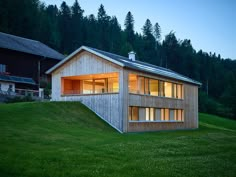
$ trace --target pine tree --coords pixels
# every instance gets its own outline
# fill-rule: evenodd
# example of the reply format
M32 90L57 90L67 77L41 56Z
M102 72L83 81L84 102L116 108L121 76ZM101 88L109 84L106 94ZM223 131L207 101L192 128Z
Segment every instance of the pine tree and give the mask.
M142 29L143 33L143 36L146 38L150 39L153 35L152 35L153 33L153 29L151 21L148 19L147 19Z
M110 45L111 47L110 42L109 35L106 34L109 34L109 24L110 16L107 15L105 9L103 5L101 4L98 10L97 18L98 20L98 41L101 41L98 44L98 48L103 49L109 51L110 49Z
M153 33L155 38L158 43L160 42L161 38L161 29L158 23L155 23L154 28L154 32Z
M106 13L104 6L101 4L98 10L97 18L99 23L104 23L108 21L109 19L109 17Z
M126 16L124 26L125 24L125 30L126 38L127 42L128 42L132 45L134 42L135 37L134 30L134 20L133 16L130 11L129 11Z
M71 44L72 42L72 50L74 50L78 48L82 45L83 35L82 37L83 23L83 14L84 10L82 9L81 8L77 0L75 0L75 1L72 7L71 8L72 17L71 21L73 28L71 29L73 38L72 39Z
M71 32L71 11L69 7L66 3L67 2L63 1L60 8L59 17L59 26L61 39L60 50L65 54L70 54L68 53L72 52L71 39L72 39Z
M158 63L154 60L156 60L155 43L155 39L153 35L153 29L151 21L148 19L147 19L142 29L143 31L143 36L144 46L143 50L145 54L144 54L146 61L153 63Z

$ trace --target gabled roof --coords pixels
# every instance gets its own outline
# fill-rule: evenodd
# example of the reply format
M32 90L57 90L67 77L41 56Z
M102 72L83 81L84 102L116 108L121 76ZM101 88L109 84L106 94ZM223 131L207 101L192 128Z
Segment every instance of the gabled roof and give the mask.
M139 71L148 73L160 76L164 76L164 77L178 80L186 82L197 85L201 86L201 83L185 76L175 72L169 69L150 64L145 62L137 61L131 61L129 58L100 50L98 49L93 48L84 46L82 46L67 57L63 60L47 71L46 73L49 74L51 73L69 60L75 55L80 52L83 51L87 51L92 53L102 58L118 65L122 67L125 67Z
M17 51L31 54L44 57L60 60L61 60L66 57L55 50L42 43L38 41L25 38L17 36L4 33L0 32L0 48L3 48Z
M36 85L35 81L31 78L23 77L14 76L6 75L0 75L0 81L11 82L16 83L20 83L32 85Z

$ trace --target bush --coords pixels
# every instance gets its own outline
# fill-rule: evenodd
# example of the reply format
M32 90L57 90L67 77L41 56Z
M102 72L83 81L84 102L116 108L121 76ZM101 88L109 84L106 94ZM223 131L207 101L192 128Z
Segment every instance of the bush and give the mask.
M205 92L201 92L200 90L199 95L199 112L207 113L216 115L230 118L234 118L233 109L220 103L212 98L210 98Z
M4 102L8 103L12 103L23 102L31 102L35 101L32 97L28 95L29 96L19 97L20 96L12 97L8 97L6 101Z

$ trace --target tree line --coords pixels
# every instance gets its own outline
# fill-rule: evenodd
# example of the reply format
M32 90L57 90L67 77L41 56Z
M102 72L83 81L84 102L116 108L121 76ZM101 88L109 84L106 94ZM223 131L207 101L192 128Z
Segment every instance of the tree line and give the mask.
M84 45L126 56L132 50L136 51L138 60L148 62L160 66L168 68L196 80L200 81L202 85L199 91L199 111L204 112L211 113L236 119L236 60L228 59L223 59L221 56L214 53L208 53L201 50L197 51L193 48L190 39L179 40L173 31L163 36L161 33L161 28L157 22L153 24L148 18L142 27L142 33L138 33L134 31L135 20L131 12L127 12L123 30L115 16L109 16L106 12L105 7L101 4L96 15L92 14L87 16L84 15L84 11L76 0L72 6L69 6L63 1L59 8L55 5L46 5L39 0L0 0L0 31L33 39L38 40L46 44L64 54L67 55L81 46Z

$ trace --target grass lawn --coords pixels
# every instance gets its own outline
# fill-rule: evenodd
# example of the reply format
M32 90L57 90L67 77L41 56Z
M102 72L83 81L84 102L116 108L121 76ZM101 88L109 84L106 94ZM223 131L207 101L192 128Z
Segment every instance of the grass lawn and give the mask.
M66 103L60 102L50 102L46 103L28 103L6 104L0 105L0 177L76 177L83 176L114 177L164 177L168 176L187 177L236 177L236 121L226 119L215 116L204 114L200 114L199 122L200 126L198 130L178 131L168 131L149 133L137 133L121 134L110 127L84 106L77 102L70 102Z

